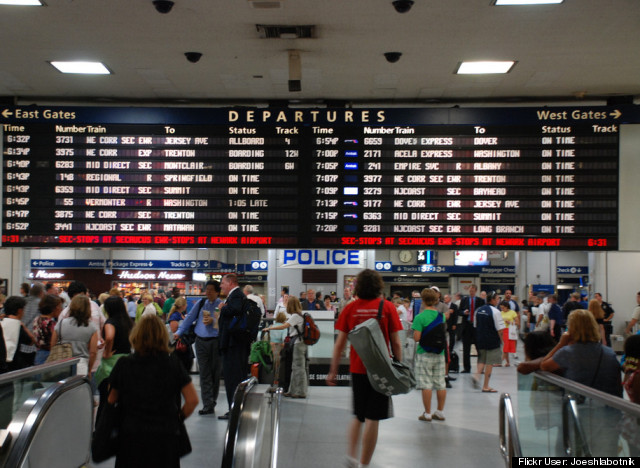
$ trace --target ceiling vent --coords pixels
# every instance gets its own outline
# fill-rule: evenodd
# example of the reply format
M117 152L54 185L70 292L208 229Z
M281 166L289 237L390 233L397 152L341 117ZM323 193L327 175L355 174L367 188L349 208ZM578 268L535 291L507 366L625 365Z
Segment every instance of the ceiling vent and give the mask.
M255 9L278 9L282 8L282 1L274 0L249 0L250 5Z
M312 25L292 26L278 25L256 25L256 28L261 38L266 39L300 39L315 38L315 31L316 27Z

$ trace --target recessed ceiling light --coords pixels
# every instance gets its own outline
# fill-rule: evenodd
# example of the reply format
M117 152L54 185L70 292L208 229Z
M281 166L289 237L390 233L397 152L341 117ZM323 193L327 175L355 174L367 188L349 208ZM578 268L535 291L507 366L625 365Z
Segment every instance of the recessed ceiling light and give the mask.
M23 6L44 6L43 2L39 0L0 0L0 5Z
M514 5L535 5L554 4L558 4L563 3L564 0L495 0L495 6Z
M514 65L515 61L477 61L475 62L462 62L459 66L455 73L458 74L491 74L508 73Z
M52 61L50 64L63 73L78 74L110 74L111 72L107 69L105 65L100 62L65 61Z

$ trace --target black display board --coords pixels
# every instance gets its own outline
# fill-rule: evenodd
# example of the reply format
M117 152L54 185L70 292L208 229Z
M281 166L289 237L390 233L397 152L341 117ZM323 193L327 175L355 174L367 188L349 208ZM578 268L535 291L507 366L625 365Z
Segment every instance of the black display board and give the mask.
M268 109L236 108L202 109L14 107L2 109L3 198L2 246L214 247L227 246L359 248L484 249L552 250L557 249L616 250L618 235L618 153L619 123L637 111L634 106L626 111L612 108L566 109L528 108L504 109Z

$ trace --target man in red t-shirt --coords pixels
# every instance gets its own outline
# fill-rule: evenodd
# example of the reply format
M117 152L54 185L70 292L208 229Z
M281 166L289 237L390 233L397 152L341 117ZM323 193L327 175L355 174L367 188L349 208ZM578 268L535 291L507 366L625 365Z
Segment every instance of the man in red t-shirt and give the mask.
M350 368L352 385L354 412L355 417L350 424L348 431L349 446L348 461L350 466L358 466L357 455L363 422L362 447L360 458L361 466L369 466L377 442L379 421L393 416L391 398L374 390L370 385L363 362L352 347L350 357ZM329 373L327 379L327 385L336 385L336 377L341 356L347 341L349 332L357 325L369 319L377 316L384 285L382 278L377 272L368 269L360 272L356 279L355 294L356 300L348 304L340 314L335 327L338 332ZM402 347L399 333L403 328L395 307L390 301L384 301L380 327L387 343L391 345L394 357L398 360L402 360Z

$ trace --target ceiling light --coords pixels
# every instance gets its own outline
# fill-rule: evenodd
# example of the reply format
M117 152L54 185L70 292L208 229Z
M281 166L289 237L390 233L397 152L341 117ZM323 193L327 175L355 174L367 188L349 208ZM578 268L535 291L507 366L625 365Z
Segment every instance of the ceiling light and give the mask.
M508 73L515 64L515 61L478 61L476 62L462 62L459 66L455 73L458 74L489 74Z
M0 0L0 5L23 6L42 6L45 4L40 0Z
M495 6L514 5L535 5L554 4L558 4L563 3L564 0L495 0Z
M64 61L54 61L50 64L63 73L80 74L111 74L111 72L107 69L105 65L100 62Z

